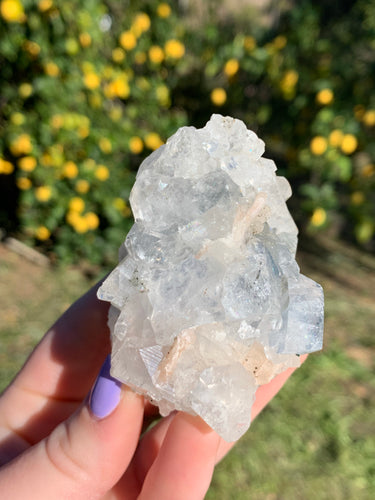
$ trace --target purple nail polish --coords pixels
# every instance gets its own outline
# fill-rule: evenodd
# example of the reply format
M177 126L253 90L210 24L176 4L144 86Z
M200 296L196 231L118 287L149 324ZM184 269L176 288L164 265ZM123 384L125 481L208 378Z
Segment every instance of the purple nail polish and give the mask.
M105 361L102 367L92 390L90 400L90 407L92 412L97 418L102 419L109 415L117 406L120 400L121 387L121 383L110 375L110 356L108 356Z

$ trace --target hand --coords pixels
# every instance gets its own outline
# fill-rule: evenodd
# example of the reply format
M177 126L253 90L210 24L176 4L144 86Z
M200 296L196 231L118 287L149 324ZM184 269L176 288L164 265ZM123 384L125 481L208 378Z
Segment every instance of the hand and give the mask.
M25 498L43 500L68 498L78 500L108 498L127 500L137 498L144 500L159 498L164 499L193 500L203 498L210 484L214 466L233 445L225 442L200 419L178 411L161 420L140 438L142 426L155 416L156 409L128 388L119 384L108 374L108 361L103 364L110 350L107 322L108 304L98 301L95 286L68 310L45 335L13 382L0 398L0 498L16 500ZM258 390L252 413L253 419L283 385L293 370L288 370ZM101 365L103 365L90 399L88 395Z

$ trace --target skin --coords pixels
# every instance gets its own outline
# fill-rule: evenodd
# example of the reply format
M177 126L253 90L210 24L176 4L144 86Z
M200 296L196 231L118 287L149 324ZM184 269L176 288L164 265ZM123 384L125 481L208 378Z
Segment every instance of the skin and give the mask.
M48 331L11 384L0 398L0 498L48 500L52 498L81 500L104 499L164 499L194 500L203 498L209 486L215 465L230 450L234 443L226 443L199 418L178 411L161 420L140 437L142 431L156 416L157 410L128 388L123 386L119 405L109 416L99 421L91 412L88 403L88 395L103 362L110 350L109 335L106 323L108 306L96 298L97 285L71 306ZM287 380L294 370L290 369L278 376L268 384L259 388L251 417L256 417Z

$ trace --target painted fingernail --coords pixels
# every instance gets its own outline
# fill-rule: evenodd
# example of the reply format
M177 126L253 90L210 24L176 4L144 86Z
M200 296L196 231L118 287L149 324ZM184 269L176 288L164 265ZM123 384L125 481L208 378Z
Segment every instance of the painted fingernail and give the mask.
M95 417L102 419L110 415L117 406L120 400L121 390L121 383L110 375L110 356L108 356L105 361L102 367L92 390L90 400L90 408Z

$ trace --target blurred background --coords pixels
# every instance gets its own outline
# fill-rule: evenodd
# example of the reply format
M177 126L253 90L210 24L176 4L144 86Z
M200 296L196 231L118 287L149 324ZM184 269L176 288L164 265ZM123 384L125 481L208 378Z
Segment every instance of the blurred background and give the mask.
M374 372L375 258L375 0L282 0L186 0L163 2L156 0L85 0L0 0L0 231L3 242L0 246L0 388L4 388L49 324L96 279L116 263L117 249L133 222L128 199L139 163L182 125L203 126L213 112L240 118L266 142L266 157L274 159L280 174L289 178L294 194L289 206L302 234L298 259L303 272L322 284L327 298L324 352L311 356L217 470L207 499L375 499Z

